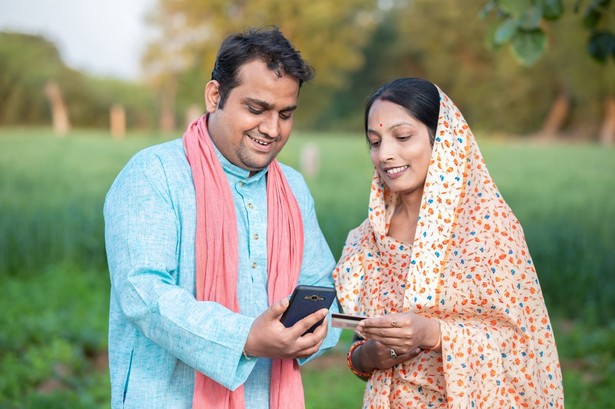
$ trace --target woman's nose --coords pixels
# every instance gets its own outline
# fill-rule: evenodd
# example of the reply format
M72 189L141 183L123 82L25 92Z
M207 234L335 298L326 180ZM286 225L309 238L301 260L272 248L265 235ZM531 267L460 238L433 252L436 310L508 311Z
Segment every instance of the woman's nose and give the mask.
M393 144L385 141L384 140L380 142L379 156L379 160L383 162L385 162L389 161L393 159L395 155L395 148Z

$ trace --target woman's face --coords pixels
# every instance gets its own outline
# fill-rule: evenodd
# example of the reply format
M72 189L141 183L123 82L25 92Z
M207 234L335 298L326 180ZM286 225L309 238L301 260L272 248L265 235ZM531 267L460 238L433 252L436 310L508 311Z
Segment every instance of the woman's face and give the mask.
M374 165L381 178L391 191L402 194L414 194L422 196L425 181L432 151L428 128L425 124L413 117L404 107L388 101L376 100L369 111L367 137L370 143L371 158Z

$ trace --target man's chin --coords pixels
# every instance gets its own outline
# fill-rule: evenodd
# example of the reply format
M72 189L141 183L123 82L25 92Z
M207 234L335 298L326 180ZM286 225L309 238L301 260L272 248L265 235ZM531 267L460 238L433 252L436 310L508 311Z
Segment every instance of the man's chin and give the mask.
M250 166L244 166L244 168L250 171L250 176L251 176L261 171L267 167L271 162L272 161L269 161L264 164L262 163L251 163Z
M244 162L245 168L249 170L252 173L256 173L268 167L271 162L275 159L275 156L267 155L260 155L256 158L250 158L253 160Z

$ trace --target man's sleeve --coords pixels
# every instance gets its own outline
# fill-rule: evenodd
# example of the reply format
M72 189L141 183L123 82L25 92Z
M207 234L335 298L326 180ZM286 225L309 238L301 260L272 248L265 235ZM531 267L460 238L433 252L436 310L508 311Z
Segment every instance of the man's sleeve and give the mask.
M233 312L217 303L197 301L192 293L178 285L178 262L180 251L180 219L169 192L167 177L159 157L142 153L133 159L120 174L107 195L104 209L105 223L105 236L112 288L112 299L116 300L125 318L145 336L190 366L230 389L234 389L244 383L254 366L255 360L246 360L243 356L243 348L254 319Z

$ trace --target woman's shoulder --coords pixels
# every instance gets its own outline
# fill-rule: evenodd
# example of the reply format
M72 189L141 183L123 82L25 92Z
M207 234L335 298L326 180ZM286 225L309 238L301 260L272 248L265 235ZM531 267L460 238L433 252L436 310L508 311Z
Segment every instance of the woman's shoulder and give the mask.
M369 219L366 218L360 225L350 230L346 238L345 247L358 247L361 242L367 235L372 234L371 229L369 223Z

